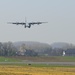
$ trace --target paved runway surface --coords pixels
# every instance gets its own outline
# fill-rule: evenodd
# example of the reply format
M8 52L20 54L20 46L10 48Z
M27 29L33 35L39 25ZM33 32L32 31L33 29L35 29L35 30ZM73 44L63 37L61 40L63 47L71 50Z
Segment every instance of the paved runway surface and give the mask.
M0 62L0 64L41 64L54 65L75 65L75 62L34 62L28 61L30 62L26 61L28 62Z

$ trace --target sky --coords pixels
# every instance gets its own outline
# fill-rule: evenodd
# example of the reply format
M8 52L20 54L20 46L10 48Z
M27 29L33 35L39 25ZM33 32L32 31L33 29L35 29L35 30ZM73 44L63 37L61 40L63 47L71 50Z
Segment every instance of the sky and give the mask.
M63 42L75 44L75 0L0 0L0 42L5 42L12 41L10 42L23 41L36 41L38 42L51 44L55 42ZM31 28L24 28L24 26L19 25L19 26L11 24L7 24L7 22L25 22L25 17L27 18L27 22L35 22L39 21L44 22L49 22L44 24L31 26Z

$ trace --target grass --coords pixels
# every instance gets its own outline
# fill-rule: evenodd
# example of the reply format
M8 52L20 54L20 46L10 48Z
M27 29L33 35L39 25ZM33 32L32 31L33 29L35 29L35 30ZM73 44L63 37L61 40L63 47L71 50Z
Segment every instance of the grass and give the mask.
M0 62L20 62L21 60L13 58L6 57L2 57L1 55L0 60Z
M11 57L4 57L0 56L0 62L20 62L24 60L31 61L37 62L35 61L40 62L75 62L75 56L63 56L65 57L61 56L56 56L44 57L31 57L19 56L15 57L17 56Z
M0 65L0 75L75 75L75 67L66 67L62 66L64 67L60 66L62 67L57 66L59 67L54 66L50 66L48 67L44 65L44 67L40 67L41 65L38 66L37 64L37 67L36 67L32 65L25 65L23 66L19 65L21 66L17 65Z
M36 56L38 57L32 57L20 56L14 56L9 58L13 58L21 60L25 60L37 62L75 62L75 56L47 56L49 57L43 56L38 56L40 57Z
M60 60L58 61L69 62L75 62L75 56L59 56L55 57Z
M13 57L15 58L9 57L2 57L1 55L0 59L0 63L1 61L2 63L1 62L0 65L13 65L14 66L15 65L20 66L24 66L37 67L74 67L75 69L75 65L59 65L53 64L55 65L47 64L34 64L20 63L11 63L13 62L22 62L21 58L20 60L18 56L18 58ZM62 62L67 61L74 62L75 61L75 57L71 56L72 57L68 56L63 57L61 56L55 56L57 57L53 56L55 57L47 57L49 58L45 57L46 60L46 58L49 59L56 60L56 59L60 61L57 62L61 61L59 62L64 61ZM43 59L41 57L37 57L39 60L39 58ZM32 58L36 58L36 57L32 57ZM9 61L10 63L8 63ZM43 56L43 58L44 58L44 57ZM53 58L54 58L55 59L53 59ZM52 62L53 62L54 61L52 61ZM6 62L7 63L5 63L5 62ZM51 61L51 60L50 60L50 61ZM3 62L4 62L4 63L3 63Z
M33 67L40 68L38 67L42 68L45 67L49 68L54 67L60 67L64 68L62 67L67 68L75 68L75 65L52 65L40 64L30 64L32 65L24 64L13 64L9 63L11 64L0 64L1 67L2 65L5 66L3 65L8 66L13 66L14 68L14 66L27 67Z

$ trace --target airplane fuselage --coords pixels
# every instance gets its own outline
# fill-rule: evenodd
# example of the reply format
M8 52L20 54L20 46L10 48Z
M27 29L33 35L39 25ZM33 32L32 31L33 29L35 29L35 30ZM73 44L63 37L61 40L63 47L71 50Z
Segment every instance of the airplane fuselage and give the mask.
M25 29L26 27L30 28L32 26L28 23L25 24Z

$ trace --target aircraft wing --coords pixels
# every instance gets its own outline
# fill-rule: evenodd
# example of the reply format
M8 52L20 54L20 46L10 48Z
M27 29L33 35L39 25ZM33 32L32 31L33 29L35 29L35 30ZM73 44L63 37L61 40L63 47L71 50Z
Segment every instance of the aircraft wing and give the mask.
M44 23L48 23L46 22L32 22L28 24L30 25L39 24L37 25Z
M8 22L8 24L12 24L21 25L25 25L27 23L22 22L18 23L20 22Z

